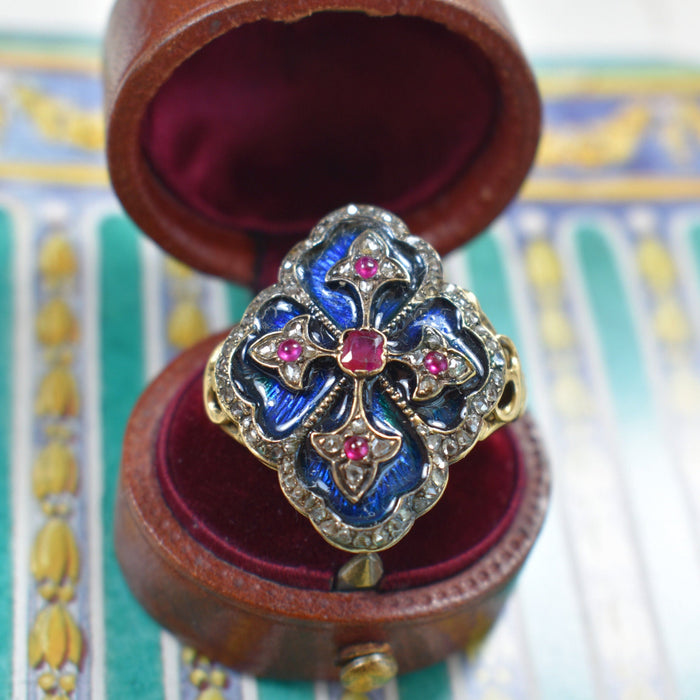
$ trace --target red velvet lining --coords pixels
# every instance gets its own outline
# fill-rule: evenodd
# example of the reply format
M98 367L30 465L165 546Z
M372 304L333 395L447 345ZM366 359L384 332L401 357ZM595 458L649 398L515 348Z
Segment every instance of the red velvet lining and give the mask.
M190 536L224 560L267 579L307 589L329 590L337 569L351 556L328 545L285 499L278 484L277 475L206 418L201 393L202 369L198 370L169 404L161 425L157 451L157 474L167 503ZM506 427L478 445L465 460L452 466L447 491L435 507L418 520L406 538L382 554L385 571L383 590L405 589L442 580L463 570L496 544L512 521L524 495L525 469L513 433Z
M240 27L212 41L180 66L157 93L144 120L141 140L146 159L162 182L182 202L219 224L269 233L297 234L306 232L323 214L350 201L369 202L403 213L434 197L459 175L488 140L497 107L497 85L489 62L475 45L438 24L413 17L372 18L360 13L319 13L292 24L261 21Z

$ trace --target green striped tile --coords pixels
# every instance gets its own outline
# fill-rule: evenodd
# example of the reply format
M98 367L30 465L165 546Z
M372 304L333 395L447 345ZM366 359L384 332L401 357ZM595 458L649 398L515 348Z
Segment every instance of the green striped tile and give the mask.
M641 338L635 323L630 299L610 244L612 233L592 225L584 225L577 231L577 250L594 319L617 426L626 485L643 556L661 637L675 681L679 699L686 700L697 698L700 685L700 666L697 662L697 630L700 626L700 573L688 512L681 506L685 501L671 458L669 447L672 435L665 436L641 347Z
M231 324L239 322L243 313L252 299L252 293L250 289L236 284L229 284L227 287L227 295L229 315L229 319Z
M312 683L298 682L282 682L265 679L257 679L258 700L314 700L314 687Z
M398 684L400 700L442 700L450 700L452 696L448 669L444 662L424 669L398 677Z
M555 491L547 521L518 584L519 592L529 645L527 649L542 700L584 700L594 695L583 628L581 623L574 582L568 564L565 541L559 524L562 520ZM519 264L516 260L505 261L505 254L491 231L468 245L468 269L472 287L484 310L498 332L509 336L517 347L527 383L529 359L526 354L520 324L513 301L512 279L513 271L509 266ZM537 416L538 408L532 393L528 397L530 410ZM561 644L562 637L567 639L566 647ZM557 594L552 596L552 590L556 585Z
M159 629L140 607L130 593L117 564L113 541L113 514L124 431L131 411L144 385L144 343L141 325L141 272L136 228L124 217L115 215L104 220L99 229L100 299L100 330L101 406L103 424L104 496L103 504L104 524L104 562L107 689L109 697L114 699L135 698L142 700L162 699L160 635Z
M516 316L510 297L510 285L501 252L493 232L483 234L467 246L467 258L468 272L471 286L487 316L492 322L498 333L504 334L510 337L517 347L522 360L523 351Z
M698 276L700 279L700 223L697 223L692 229L690 233L690 243L694 258Z

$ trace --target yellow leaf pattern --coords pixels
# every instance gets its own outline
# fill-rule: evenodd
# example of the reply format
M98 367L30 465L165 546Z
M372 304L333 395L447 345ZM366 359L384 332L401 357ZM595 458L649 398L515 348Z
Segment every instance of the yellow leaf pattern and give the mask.
M66 445L58 441L52 441L40 452L35 461L32 476L33 490L37 499L42 500L48 496L63 493L73 494L77 491L78 473L76 462L73 453Z
M44 305L37 316L36 329L38 339L44 346L56 346L75 341L78 330L76 321L72 311L63 299L57 298L49 301Z
M83 640L82 635L71 614L62 602L49 605L39 612L30 633L29 644L29 662L34 667L38 667L42 662L46 662L54 671L59 671L68 661L79 667L82 657Z
M40 385L35 407L36 415L41 416L68 417L77 415L79 408L79 400L78 391L75 379L70 370L64 367L55 367L46 374Z
M42 527L35 540L31 557L31 571L37 581L41 582L47 579L55 584L61 584L66 580L74 584L78 579L80 566L79 553L73 532L63 519L52 518Z
M168 337L171 344L180 349L184 349L190 347L207 336L208 328L204 315L198 305L192 301L183 301L176 305L171 314L168 324Z
M78 267L77 259L70 243L63 233L54 233L47 237L41 247L39 254L39 270L46 283L52 286L75 275Z
M47 602L36 615L28 636L28 657L30 665L39 671L36 682L40 690L54 700L69 700L75 692L84 649L83 635L68 606L75 596L81 565L78 543L69 522L71 513L75 511L74 497L78 487L78 464L69 445L74 438L72 418L80 412L80 402L77 383L70 367L75 354L71 345L78 340L78 323L66 293L71 291L73 285L67 284L78 270L78 261L66 234L55 231L44 240L39 254L38 267L43 283L41 289L48 297L40 307L35 320L36 340L48 350L43 356L47 369L40 383L35 399L35 416L52 418L43 424L48 442L35 458L32 471L33 491L47 519L36 535L30 555L30 569L36 584L36 593ZM38 109L51 105L37 101L34 106Z

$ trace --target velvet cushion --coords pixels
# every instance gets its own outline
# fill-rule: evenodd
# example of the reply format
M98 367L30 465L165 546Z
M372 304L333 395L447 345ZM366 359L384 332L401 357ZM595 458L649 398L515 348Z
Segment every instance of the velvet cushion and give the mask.
M207 218L225 226L298 237L327 212L350 201L374 203L403 214L444 190L487 143L498 111L497 84L490 64L476 46L437 23L410 17L375 18L359 13L322 12L292 24L259 20L213 40L178 67L154 97L142 125L141 146L154 173L176 198Z
M202 368L175 394L161 422L156 457L157 473L166 502L190 536L229 563L270 580L307 589L328 590L339 567L352 556L329 545L314 530L311 524L286 501L278 484L277 473L263 465L244 448L208 420L202 403ZM385 571L383 590L405 589L442 580L461 571L489 550L506 531L521 503L525 482L524 464L513 434L506 426L478 445L465 459L451 467L449 483L444 496L430 512L420 518L404 540L382 554Z

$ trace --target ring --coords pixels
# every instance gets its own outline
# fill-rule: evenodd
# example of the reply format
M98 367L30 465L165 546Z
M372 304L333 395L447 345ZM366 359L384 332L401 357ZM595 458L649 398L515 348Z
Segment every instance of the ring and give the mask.
M208 417L278 473L282 493L331 545L347 551L368 553L383 550L397 543L420 517L438 501L447 485L449 465L463 459L479 440L523 414L525 393L518 354L509 338L496 334L472 293L444 282L440 256L427 242L411 234L400 218L378 207L349 205L328 215L284 258L277 283L258 294L224 342L212 354L205 370L204 395Z

